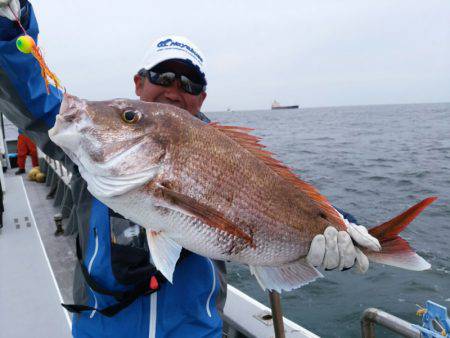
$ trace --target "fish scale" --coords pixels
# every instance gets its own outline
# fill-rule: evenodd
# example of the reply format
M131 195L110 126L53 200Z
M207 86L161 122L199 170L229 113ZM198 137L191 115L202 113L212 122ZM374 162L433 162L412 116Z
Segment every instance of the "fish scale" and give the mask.
M235 255L231 255L227 253L230 244L237 240L227 233L211 227L193 218L174 211L167 218L167 223L170 229L169 233L175 233L174 237L179 237L175 234L183 234L178 240L181 245L185 247L189 247L193 246L202 248L201 254L215 259L243 261L248 264L255 264L259 265L279 259L284 256L297 258L299 254L298 246L284 247L284 253L279 250L274 250L273 246L267 247L265 242L258 245L256 251L250 248L246 248Z
M218 149L217 153L212 152L208 162L203 161L199 163L197 155L201 153L207 140L213 138L212 131L204 134L202 142L197 141L201 137L194 137L196 141L191 143L183 138L184 144L178 149L176 154L171 156L171 160L176 160L173 171L176 177L183 176L183 171L188 174L197 173L198 178L193 184L197 187L203 187L204 192L203 196L199 196L200 202L213 206L221 210L226 203L221 196L222 195L208 189L211 178L217 176L210 174L212 168L220 168L222 177L227 179L220 186L227 191L236 192L233 206L224 212L234 221L238 215L244 221L236 225L252 225L256 223L260 227L269 227L275 231L271 234L276 236L278 231L285 231L286 226L296 227L306 230L303 234L310 241L315 233L310 232L310 228L305 223L305 217L299 214L297 206L286 198L282 199L285 195L279 193L281 203L275 204L271 196L276 189L276 184L262 184L261 180L256 180L253 170L249 170L253 163L239 166L231 155L231 161L227 156L228 166L232 166L234 170L224 167L223 160L224 153L231 153L228 149L230 141L224 140L227 144L218 146L212 150ZM281 181L277 175L267 169L263 175L272 178L266 182ZM311 220L311 224L321 223L316 233L324 230L329 223L321 221ZM191 193L190 186L184 182L178 189L187 194ZM236 149L240 156L244 158L245 149ZM179 155L183 150L185 155L194 152L194 156L187 156ZM249 178L249 184L244 183L241 177ZM220 190L217 185L213 185L213 189ZM271 236L267 236L266 240L271 240Z

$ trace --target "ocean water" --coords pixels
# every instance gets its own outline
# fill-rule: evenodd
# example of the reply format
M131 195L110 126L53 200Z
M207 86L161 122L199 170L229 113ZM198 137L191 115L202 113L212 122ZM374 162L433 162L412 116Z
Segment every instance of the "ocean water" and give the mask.
M351 270L324 272L325 277L300 289L282 294L283 311L285 316L323 337L360 337L360 317L365 308L376 307L414 323L420 323L421 319L415 315L417 304L423 305L427 300L432 300L450 308L450 104L415 104L411 105L392 105L336 107L293 110L226 112L208 113L209 118L224 124L252 127L254 135L263 136L263 143L303 179L311 183L335 205L354 215L361 224L371 227L379 224L395 216L410 206L429 196L436 196L440 198L426 209L402 234L419 254L431 263L432 269L420 273L372 263L368 272L362 275ZM228 264L228 278L230 283L268 306L268 296L261 289L246 266L235 264ZM387 331L377 328L377 334L381 337L395 337Z

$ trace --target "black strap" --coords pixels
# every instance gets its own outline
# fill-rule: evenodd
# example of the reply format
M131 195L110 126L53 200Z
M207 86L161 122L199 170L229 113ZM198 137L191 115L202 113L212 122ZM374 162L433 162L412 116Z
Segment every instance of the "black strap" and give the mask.
M136 297L116 303L103 309L99 309L92 307L84 305L70 304L61 304L66 310L72 313L79 313L85 311L96 311L107 317L112 317L125 308L135 301L139 296L138 294Z
M106 289L103 287L91 277L83 262L79 240L79 236L76 237L76 251L77 259L86 282L92 290L98 293L114 297L118 301L117 303L102 309L99 309L85 305L75 304L61 304L67 311L74 313L79 313L83 311L91 311L95 310L105 316L112 317L135 301L140 295L148 295L158 290L162 284L167 280L153 265L153 268L149 275L149 279L136 285L134 289L127 291L113 291ZM183 249L180 256L179 262L189 255L189 251ZM157 284L157 288L150 288L150 282L152 278L156 278Z

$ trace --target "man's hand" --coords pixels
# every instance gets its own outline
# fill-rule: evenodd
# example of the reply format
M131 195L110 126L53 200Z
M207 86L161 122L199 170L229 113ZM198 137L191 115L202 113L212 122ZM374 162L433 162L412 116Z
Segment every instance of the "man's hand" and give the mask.
M17 18L13 15L15 14L19 19L20 17L20 4L19 0L0 0L0 16L8 18L10 20L14 20Z
M381 247L377 239L369 234L366 228L349 222L345 218L344 220L347 225L347 231L339 231L330 226L325 229L324 234L316 235L311 243L310 249L307 256L307 261L314 266L321 266L327 270L337 269L342 270L350 268L355 264L358 271L362 272L366 272L369 266L369 262L367 258L361 250L354 246L353 241L360 246L366 247L374 251L380 251Z

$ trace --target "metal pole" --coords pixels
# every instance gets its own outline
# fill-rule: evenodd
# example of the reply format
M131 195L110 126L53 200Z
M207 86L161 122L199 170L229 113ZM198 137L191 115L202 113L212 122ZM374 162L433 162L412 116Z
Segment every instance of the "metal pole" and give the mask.
M62 163L58 161L60 170L61 178L62 179L63 179L63 175L64 176Z
M1 124L2 134L4 137L5 139L5 133L4 122L3 113L0 113L1 119Z
M272 318L275 334L275 338L285 338L285 333L283 319L282 310L281 306L280 295L278 292L274 291L269 291L269 297L272 313Z
M11 166L9 158L9 153L6 141L5 129L4 124L4 117L3 113L0 113L1 119L1 127L2 133L1 131L2 138L1 142L2 142L4 150L4 155L6 163L6 165L8 169L11 169Z
M369 308L364 311L361 320L362 338L375 338L374 324L378 324L390 330L406 337L418 338L422 337L421 332L410 323L390 314L378 309L374 308Z

